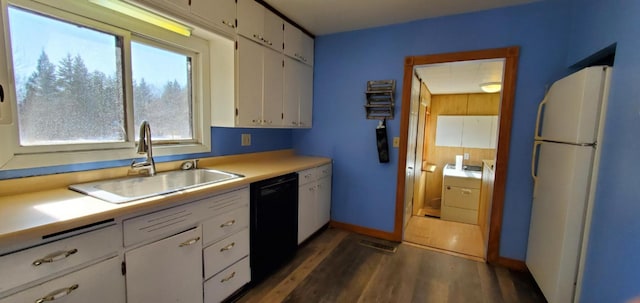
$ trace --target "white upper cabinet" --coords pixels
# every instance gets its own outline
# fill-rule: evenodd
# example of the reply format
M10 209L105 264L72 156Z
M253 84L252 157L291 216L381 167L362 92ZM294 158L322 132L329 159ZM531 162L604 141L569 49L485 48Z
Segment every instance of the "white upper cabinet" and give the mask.
M462 142L462 135L464 120L463 116L446 116L440 115L437 117L436 138L436 146L441 146L460 147Z
M224 32L230 35L235 34L236 20L236 5L235 0L133 0L127 0L133 2L139 2L144 4L148 4L153 7L161 10L195 25L202 26L208 29L213 29L219 32Z
M219 29L230 34L235 34L236 24L236 4L235 0L197 0L191 2L191 13L206 20Z
M260 45L242 37L238 37L237 64L237 101L235 126L254 127L282 127L283 85L283 58L282 54Z
M283 113L283 126L288 127L293 127L310 128L312 125L312 118L313 68L286 56L284 67L284 90Z
M296 27L288 23L285 23L284 28L284 54L309 65L313 65L314 55L314 40Z
M282 19L253 0L238 0L237 4L238 28L238 34L278 51L282 51L283 35L283 25L284 23Z
M498 116L444 116L442 115L437 117L436 138L436 146L462 147L473 148L484 148L488 149L496 147L498 122Z

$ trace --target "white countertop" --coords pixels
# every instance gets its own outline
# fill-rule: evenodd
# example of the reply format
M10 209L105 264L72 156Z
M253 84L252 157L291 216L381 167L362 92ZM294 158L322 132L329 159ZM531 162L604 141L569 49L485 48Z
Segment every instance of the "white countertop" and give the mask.
M458 170L455 169L455 165L452 165L448 164L444 167L443 172L443 176L447 177L447 176L463 178L468 178L481 179L482 177L482 172L480 171Z

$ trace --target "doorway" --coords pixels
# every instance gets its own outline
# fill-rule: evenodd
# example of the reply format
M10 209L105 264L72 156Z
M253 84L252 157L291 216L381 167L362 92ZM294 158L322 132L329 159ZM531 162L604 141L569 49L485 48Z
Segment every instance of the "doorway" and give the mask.
M488 204L486 213L481 216L476 212L475 217L486 217L486 233L484 240L486 250L486 260L492 263L508 263L508 260L499 257L499 243L502 220L502 211L504 199L504 189L506 176L513 101L515 90L515 79L519 49L515 47L444 54L406 57L405 62L404 83L402 100L401 129L398 174L398 188L396 196L396 214L394 230L394 234L402 239L407 230L405 228L413 215L420 214L417 206L414 202L424 203L426 191L420 194L421 182L426 183L423 169L429 171L430 165L434 164L436 170L439 165L442 171L447 167L441 163L430 163L423 161L424 153L419 153L418 148L420 137L418 125L423 117L422 123L428 123L428 108L424 113L416 108L416 92L419 97L421 89L411 88L417 83L421 82L415 72L417 67L439 64L460 63L483 60L504 62L504 72L497 116L497 131L495 139L495 149L489 154L479 155L475 162L481 170L483 163L477 159L484 158L495 161L487 165L492 165L494 177L490 185L493 190L485 199ZM429 203L437 204L438 198L443 199L441 193L431 193ZM442 176L434 178L433 188L442 187L442 183L436 181ZM444 162L455 162L450 155ZM432 134L431 138L426 138L427 142L435 139ZM482 188L477 188L478 195L482 192ZM464 157L464 149L461 145L461 153ZM479 187L490 187L482 183ZM431 119L432 123L436 123L437 119ZM485 188L484 193L489 192Z

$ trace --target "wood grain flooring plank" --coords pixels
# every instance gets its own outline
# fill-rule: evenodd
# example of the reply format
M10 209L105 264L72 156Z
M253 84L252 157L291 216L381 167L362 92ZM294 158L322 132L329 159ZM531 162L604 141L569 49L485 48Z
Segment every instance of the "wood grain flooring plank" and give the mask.
M500 267L496 267L495 270L500 288L501 292L504 302L509 303L519 303L520 298L519 297L511 276L508 269Z
M303 245L292 261L270 277L255 287L238 301L242 303L259 302L281 302L318 264L338 246L349 233L342 230L330 228L311 241Z
M400 246L395 254L385 256L381 262L378 268L357 302L411 302L419 271L418 265L420 261L420 255L415 253L414 248L409 246Z
M497 278L495 272L492 267L484 263L477 263L477 267L480 279L481 289L481 294L484 302L489 303L503 303L504 301L502 297L501 292Z
M374 249L364 247L358 244L355 237L348 237L294 290L283 302L355 302L366 285L368 279L375 270L377 265L385 254Z
M506 269L409 245L393 243L358 235L335 229L329 229L302 246L293 261L275 274L249 291L239 302L290 302L294 303L339 302L384 303L388 302L469 303L477 302L482 303L542 303L546 301L529 273L525 272L516 272ZM390 245L398 245L396 254L386 253L358 244L362 238Z

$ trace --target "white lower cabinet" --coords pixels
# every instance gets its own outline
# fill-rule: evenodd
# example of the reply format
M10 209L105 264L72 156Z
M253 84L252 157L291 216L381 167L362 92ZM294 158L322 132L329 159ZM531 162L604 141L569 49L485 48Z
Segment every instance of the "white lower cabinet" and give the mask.
M73 303L84 303L88 302L97 303L116 303L125 302L125 285L124 278L121 273L120 265L121 261L117 256L111 258L44 283L7 297L0 299L0 303L17 303L34 302L39 303L52 301L56 302ZM128 301L131 302L144 302L142 301Z
M206 303L216 302L220 302L222 301L241 287L250 281L250 266L249 257L246 257L241 260L204 282L204 298Z
M240 264L241 259L248 259L249 251L249 191L248 186L238 189L174 207L140 215L123 221L126 246L133 248L125 251L127 296L127 302L181 302L192 303L203 302L203 297L207 303L221 301L250 281L248 261L246 271Z
M330 221L331 199L331 164L327 164L322 166L298 172L299 176L298 217L298 245L304 241L323 226Z
M197 227L127 252L125 254L126 268L127 302L152 302L157 303L168 302L202 302L202 261L201 228Z

